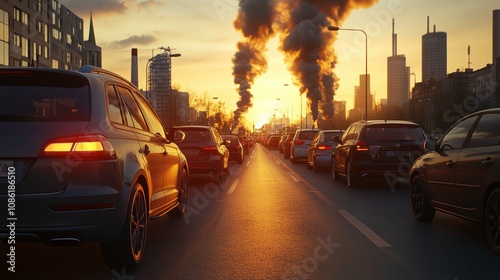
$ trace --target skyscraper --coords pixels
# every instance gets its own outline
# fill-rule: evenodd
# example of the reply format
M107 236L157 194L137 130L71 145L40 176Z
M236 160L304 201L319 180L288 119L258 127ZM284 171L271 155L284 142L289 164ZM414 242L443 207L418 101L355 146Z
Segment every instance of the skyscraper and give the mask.
M433 32L429 32L429 16L427 19L427 33L422 36L422 82L425 82L431 79L436 80L440 80L446 78L447 74L447 34L444 32L436 32L436 26L434 25Z
M403 55L397 55L397 34L395 33L394 18L393 20L392 45L392 56L388 57L387 61L388 65L387 82L387 104L392 105L401 106L409 102L409 97L410 87L409 89L410 72L409 67L406 66L406 57Z

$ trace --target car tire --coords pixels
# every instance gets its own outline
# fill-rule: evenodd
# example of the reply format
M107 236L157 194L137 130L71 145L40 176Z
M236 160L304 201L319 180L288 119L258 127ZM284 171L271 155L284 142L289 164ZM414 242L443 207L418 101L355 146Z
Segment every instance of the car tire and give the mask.
M188 173L186 169L187 168L183 168L181 175L179 188L178 203L179 203L177 207L176 208L172 210L172 216L178 217L182 217L186 214L187 210L188 196L189 198L188 191Z
M321 170L320 166L319 168L317 164L313 159L313 163L312 168L314 173L319 173Z
M411 205L414 218L418 221L425 222L430 222L434 217L435 213L435 209L431 207L430 201L427 194L426 186L424 180L421 175L417 175L411 180L410 185Z
M489 245L493 252L500 255L500 188L495 188L489 195L487 199L485 210L484 219L484 224L487 237Z
M313 165L310 164L308 160L307 160L306 164L306 168L309 169L313 169Z
M335 181L337 181L341 179L340 174L336 171L335 162L335 160L333 156L332 158L332 179Z
M358 182L359 180L354 173L351 161L349 160L346 165L346 179L347 185L349 188L353 188L358 186L359 182Z
M131 269L137 266L142 260L146 243L148 220L148 215L147 202L144 190L140 183L136 183L133 188L127 211L126 217L122 232L121 238L116 242L112 242L108 243L104 242L100 244L102 255L105 262L109 267L118 269L127 268Z

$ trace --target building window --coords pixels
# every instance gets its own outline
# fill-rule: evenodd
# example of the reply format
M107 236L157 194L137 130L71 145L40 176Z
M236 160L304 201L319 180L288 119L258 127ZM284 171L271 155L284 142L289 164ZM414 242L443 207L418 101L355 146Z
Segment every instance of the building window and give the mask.
M9 66L9 14L5 11L0 9L0 65L7 66Z
M59 68L59 62L57 60L53 59L52 60L52 68L57 69Z
M66 59L67 63L71 63L72 61L72 54L68 52L67 54L66 52Z
M62 39L62 35L61 31L58 30L54 28L52 34L53 38L54 38L59 41L63 40Z
M27 13L17 8L14 8L14 20L18 21L24 24L24 25L28 25L29 19L29 17Z
M27 57L29 56L28 39L22 36L21 37L21 43L22 55L23 57Z
M67 34L67 38L66 42L68 45L72 45L73 39L72 41L72 36L69 34Z

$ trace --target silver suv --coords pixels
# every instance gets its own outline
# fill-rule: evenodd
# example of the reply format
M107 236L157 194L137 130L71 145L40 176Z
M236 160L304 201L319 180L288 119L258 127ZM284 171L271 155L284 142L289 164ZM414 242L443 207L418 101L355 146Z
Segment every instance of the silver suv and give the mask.
M293 164L297 163L298 161L303 160L303 161L307 160L307 151L313 139L319 130L311 129L300 129L295 132L295 135L291 143L290 155L290 159Z

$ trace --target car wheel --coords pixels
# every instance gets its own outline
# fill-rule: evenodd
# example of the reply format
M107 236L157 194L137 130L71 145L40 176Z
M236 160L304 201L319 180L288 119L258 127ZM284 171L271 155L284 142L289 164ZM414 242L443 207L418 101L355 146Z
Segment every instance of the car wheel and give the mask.
M351 188L357 187L358 183L358 178L354 177L357 176L354 174L351 161L350 160L347 162L346 171L346 177L347 185L350 189Z
M314 173L319 173L321 171L319 167L318 167L316 162L313 160L313 163L312 168Z
M332 158L332 176L333 180L337 181L341 179L340 175L336 170L335 164L335 160L333 156Z
M180 182L178 198L178 206L174 209L172 211L173 216L180 217L184 216L187 211L188 195L188 178L187 171L184 167L181 174Z
M500 254L500 189L498 188L492 191L488 197L485 210L485 225L486 233L488 241L490 247L496 254Z
M411 201L412 210L414 218L418 221L426 222L430 222L433 218L435 214L435 209L432 208L426 192L426 188L425 183L421 175L417 175L412 179L410 187Z
M128 206L125 222L120 240L116 242L106 243L101 243L101 250L104 260L108 266L119 269L126 268L132 268L138 265L142 260L146 243L146 237L148 221L148 215L147 202L143 187L140 183L136 183L132 191L131 199Z

